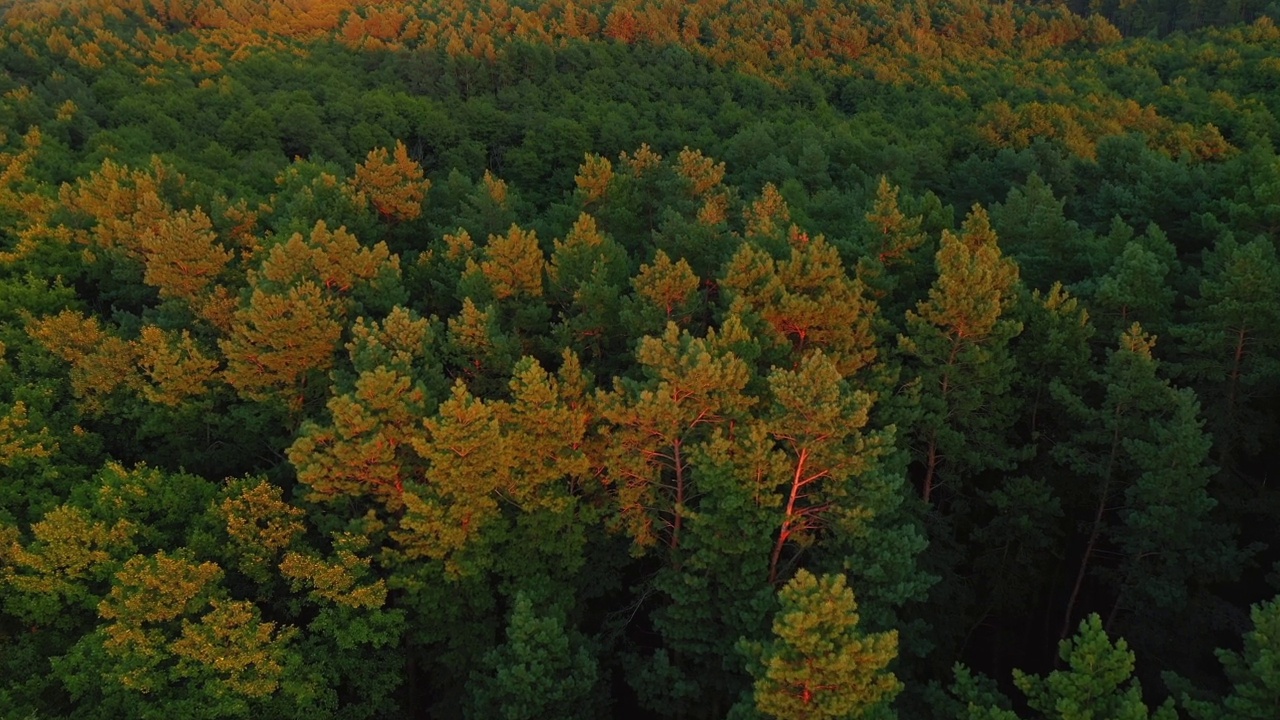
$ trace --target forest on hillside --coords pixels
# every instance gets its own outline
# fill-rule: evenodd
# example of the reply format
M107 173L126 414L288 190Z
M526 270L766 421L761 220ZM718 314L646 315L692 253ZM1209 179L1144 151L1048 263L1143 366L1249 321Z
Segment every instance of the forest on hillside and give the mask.
M0 0L0 717L20 719L455 719L1276 720L1280 702L1280 2L1256 0Z

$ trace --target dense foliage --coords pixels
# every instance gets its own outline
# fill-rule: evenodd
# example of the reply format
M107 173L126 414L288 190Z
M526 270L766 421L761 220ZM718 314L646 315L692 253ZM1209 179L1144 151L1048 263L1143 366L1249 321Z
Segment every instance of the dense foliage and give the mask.
M1277 456L1280 439L1280 7L1263 2L685 1L0 0L0 716L20 718L824 718L1272 720L1280 714Z

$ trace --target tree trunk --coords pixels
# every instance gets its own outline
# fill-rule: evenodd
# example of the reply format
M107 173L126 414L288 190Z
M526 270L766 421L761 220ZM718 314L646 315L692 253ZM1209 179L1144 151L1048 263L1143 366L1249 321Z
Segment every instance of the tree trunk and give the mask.
M804 471L808 456L808 449L802 449L798 458L786 509L780 532L771 555L769 578L770 585L776 584L778 566L781 554L786 542L793 530L793 522L795 518L795 506L799 496L799 492L804 483Z
M1117 407L1117 425L1113 434L1113 441L1104 480L1103 485L1090 534L1067 605L1060 634L1060 640L1065 639L1070 634L1072 618L1075 606L1087 572L1088 565L1101 534L1102 523L1108 500L1113 471L1120 442L1118 418L1120 411Z
M938 464L937 446L936 433L931 435L928 446L927 461L927 468L922 490L922 498L926 505L930 503L936 469Z
M684 469L681 454L681 440L676 440L673 444L673 459L675 471L676 494L673 515L672 535L670 541L670 547L673 551L678 548L683 516L683 505L685 498L685 486Z

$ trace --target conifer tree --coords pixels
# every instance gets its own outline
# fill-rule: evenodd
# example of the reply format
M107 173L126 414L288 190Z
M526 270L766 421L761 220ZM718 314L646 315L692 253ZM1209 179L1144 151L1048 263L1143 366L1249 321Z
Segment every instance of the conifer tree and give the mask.
M161 298L177 298L197 306L202 295L232 258L232 254L218 244L210 218L198 209L193 212L181 210L146 230L139 242L145 265L144 282L158 288Z
M505 235L491 235L482 251L482 259L478 262L468 261L464 274L482 276L492 299L499 301L517 298L526 302L542 296L546 262L534 232L524 230L513 224Z
M387 148L377 148L370 151L365 161L358 165L349 183L356 192L364 194L383 219L391 221L404 221L416 219L422 213L422 204L431 183L424 179L423 169L418 163L409 158L407 149L403 142L397 140L389 160Z
M614 176L613 166L607 157L588 153L584 156L584 161L575 177L575 183L581 196L584 206L600 201L607 193Z
M846 586L843 575L815 577L803 569L779 591L779 607L773 623L773 638L763 643L744 640L740 647L753 658L754 704L762 714L781 720L805 720L866 717L889 704L903 686L887 668L897 654L897 632L868 634L861 631L853 591Z
M215 563L194 561L183 553L169 554L162 551L150 556L136 556L125 563L116 576L111 590L98 609L106 624L82 643L89 657L74 651L61 670L66 672L85 660L101 664L107 679L141 700L152 695L155 710L209 718L232 717L249 711L253 702L277 693L289 661L288 645L297 632L263 620L253 603L229 599L221 587L222 571ZM93 657L98 642L106 657ZM71 680L74 693L84 680ZM104 689L107 698L119 692Z
M472 389L479 395L489 397L500 393L522 353L520 339L500 325L499 308L491 302L480 307L468 297L464 299L461 310L457 315L448 319L443 348L444 358L450 366L449 370L466 379Z
M300 410L318 387L323 388L323 373L332 367L342 330L334 303L315 282L306 281L282 293L254 290L247 305L236 312L229 337L220 341L219 345L227 359L226 380L245 397L254 400L277 400L295 411Z
M596 661L582 638L569 627L557 613L539 614L528 597L521 592L516 598L506 632L506 642L485 655L482 668L472 675L470 718L489 720L535 720L545 718L586 719L598 717L595 693L599 675Z
M223 522L228 540L228 546L225 551L231 566L264 585L269 583L284 552L291 549L306 530L302 518L304 511L284 501L282 489L262 478L228 482L214 512Z
M509 383L511 401L485 401L470 393L460 380L434 415L422 421L425 433L410 434L406 439L423 470L399 489L405 510L392 534L408 556L444 560L450 573L458 575L499 568L512 581L540 576L560 580L576 571L581 564L582 528L575 526L574 485L582 482L589 464L580 447L587 430L585 410L570 403L582 403L584 390L576 358L567 357L559 379L549 374L532 359L522 359ZM545 545L537 535L520 542L522 532L549 532L554 527L560 542ZM532 527L524 525L530 516L538 516Z
M714 334L697 339L671 322L661 337L643 337L637 350L637 359L644 373L643 380L615 379L614 389L597 400L605 426L605 476L617 494L619 517L640 550L662 542L673 552L678 549L684 520L697 497L690 471L690 453L695 445L709 437L716 428L726 428L750 408L754 401L743 393L752 375L744 361L716 344Z
M776 346L782 351L779 361L794 368L810 355L820 351L834 362L842 376L848 377L875 362L877 351L873 328L877 310L875 303L865 298L861 281L849 278L837 252L822 236L811 238L792 225L789 235L789 253L785 259L776 260L760 247L746 243L731 259L723 272L722 286L731 293L731 311L743 316L754 315L763 320L759 339Z
M1042 678L1014 670L1014 683L1026 694L1028 705L1046 720L1075 720L1083 718L1114 718L1128 720L1176 720L1177 716L1170 701L1153 712L1144 702L1140 685L1133 677L1134 655L1123 639L1112 643L1103 628L1101 619L1095 614L1082 621L1075 636L1059 643L1059 657L1067 669L1057 670Z
M639 272L630 280L635 294L623 302L622 318L633 337L660 333L670 322L688 329L699 314L702 298L699 293L700 281L687 261L681 259L673 261L661 248L656 254L652 263L641 265Z
M1280 702L1280 627L1280 601L1275 599L1254 605L1251 609L1253 628L1244 634L1241 651L1217 650L1217 656L1231 684L1229 693L1216 702L1197 698L1186 692L1182 692L1180 702L1193 720L1262 720L1273 717Z
M63 185L59 193L59 202L76 222L71 229L71 237L77 242L106 253L118 252L135 261L142 257L141 242L148 232L162 223L170 216L171 207L168 201L185 182L185 178L160 162L159 158L154 158L149 169L133 170L108 159L104 160L100 169L74 184Z
M874 203L865 216L869 231L856 266L856 276L867 288L868 295L886 307L886 316L895 322L915 299L912 295L927 265L918 253L926 244L927 236L922 230L923 217L917 216L908 217L902 210L899 201L899 187L890 184L884 175L878 181Z
M622 295L629 282L629 261L622 247L601 232L592 216L582 212L563 240L555 239L553 252L548 265L548 300L557 310L557 324L551 335L556 346L569 348L592 364L612 359L616 361L625 355L624 339L629 335L621 323Z
M519 354L530 354L542 343L551 317L551 310L544 298L547 263L534 232L524 230L513 224L504 236L490 235L486 244L466 258L455 292L464 303L471 302L483 307L496 328L516 342Z
M812 544L818 530L874 510L848 501L859 495L855 488L865 475L872 474L889 440L886 432L862 434L874 397L863 391L851 391L844 384L834 363L819 352L804 360L796 371L774 369L768 379L773 406L767 412L770 430L785 461L786 475L774 480L784 487L781 523L774 542L769 565L769 583L777 584L784 550L789 546Z
M1135 324L1121 339L1099 380L1105 395L1096 409L1056 385L1053 394L1077 422L1075 435L1055 448L1055 456L1086 483L1088 505L1093 505L1088 533L1067 605L1063 633L1064 638L1090 571L1098 563L1105 548L1120 559L1103 574L1112 578L1112 601L1108 611L1108 625L1122 609L1141 608L1134 618L1159 627L1159 617L1168 617L1182 610L1195 583L1231 576L1242 559L1229 534L1209 514L1215 503L1205 491L1213 471L1207 460L1209 444L1198 419L1198 404L1190 391L1175 389L1157 375L1158 365L1151 352L1156 340Z
M1018 266L1002 256L984 210L975 206L958 236L944 230L936 260L939 276L926 299L907 315L907 333L898 339L908 369L920 376L920 416L913 431L915 459L923 466L921 493L926 502L931 501L938 484L945 479L958 479L984 469L1008 469L1021 452L1006 436L1015 408L1007 396L1014 370L1008 342L1022 331L1021 324L1008 316L1018 288Z
M360 373L353 391L328 400L329 424L306 423L288 452L300 482L310 487L313 499L341 502L367 495L375 497L391 511L402 509L405 482L417 476L414 459L409 454L410 442L420 432L419 425L427 406L427 399L421 387L417 387L408 376L384 366Z
M1171 266L1167 260L1140 241L1135 240L1127 243L1106 274L1097 280L1092 296L1095 314L1103 337L1111 337L1137 321L1159 333L1164 332L1172 318L1174 291L1170 286Z
M134 369L137 353L126 340L105 329L96 317L87 317L80 312L65 310L27 324L27 333L36 342L71 366L70 377L72 395L80 402L85 411L95 414L103 413L115 393L128 389L135 376Z
M692 475L701 495L695 512L691 512L681 542L680 566L661 570L653 583L666 602L652 612L653 623L663 637L663 649L647 665L632 672L631 682L653 711L699 713L718 717L749 688L749 679L735 659L737 638L765 638L775 606L777 587L768 582L770 553L778 534L783 496L777 490L777 478L787 476L787 460L774 450L775 442L764 423L747 418L730 433L718 433L695 449L691 457Z
M1033 441L1045 446L1065 431L1063 419L1052 412L1052 401L1049 390L1053 383L1079 393L1090 379L1093 371L1090 343L1095 333L1089 314L1081 305L1080 300L1069 293L1061 283L1054 283L1047 292L1034 291L1028 301L1017 304L1017 315L1023 323L1025 329L1012 345L1013 353L1022 372L1019 376L1020 396L1029 400L1023 409L1023 422Z
M744 238L759 245L775 256L781 253L785 247L787 231L791 218L791 213L786 201L773 183L766 183L757 199L744 209L743 216L745 223Z
M297 158L274 178L277 189L264 208L263 221L265 226L274 231L277 237L286 238L295 233L309 234L318 223L345 229L358 237L375 237L378 227L377 216L370 211L368 198L339 180L340 168L324 163Z
M288 240L272 245L266 252L260 267L249 275L250 284L256 288L279 292L306 282L313 282L344 311L365 309L375 311L387 311L405 300L401 286L399 258L390 252L385 243L380 242L372 247L364 247L355 235L343 227L331 230L324 220L318 220L307 234L300 232L293 233Z
M591 459L585 449L595 407L587 393L592 379L584 373L576 356L566 351L562 356L559 371L553 375L531 358L524 358L517 365L509 384L511 400L495 405L505 445L514 455L509 484L500 491L508 499L505 507L509 529L495 563L496 571L510 592L513 587L525 592L533 602L559 602L558 597L580 591L580 576L594 574L594 569L584 567L588 541L601 513L593 505L601 500L597 488L587 482L591 474Z
M328 417L304 421L288 453L299 481L311 488L311 499L342 504L368 495L392 511L400 508L404 483L420 475L421 464L413 455L410 442L421 430L421 422L447 390L443 370L433 359L437 349L436 332L432 322L400 307L378 323L360 318L350 329L352 340L346 344L353 374L334 371L335 384L327 404Z
M464 199L463 206L456 221L474 236L482 238L500 235L516 224L519 215L517 211L519 203L517 195L503 179L486 170L480 181L473 186L471 191Z
M1048 291L1055 281L1068 285L1080 281L1087 270L1083 232L1076 222L1067 219L1064 210L1065 200L1055 197L1053 190L1037 173L1032 172L1023 185L1011 188L1005 200L991 206L991 222L1001 239L1005 251L1017 260L1023 280L1030 289Z
M1244 245L1227 238L1206 259L1206 271L1188 323L1175 329L1184 357L1177 370L1191 383L1205 406L1205 415L1216 446L1218 462L1226 469L1235 470L1240 461L1258 452L1262 435L1275 429L1278 417L1266 411L1280 392L1280 267L1274 244L1260 237Z

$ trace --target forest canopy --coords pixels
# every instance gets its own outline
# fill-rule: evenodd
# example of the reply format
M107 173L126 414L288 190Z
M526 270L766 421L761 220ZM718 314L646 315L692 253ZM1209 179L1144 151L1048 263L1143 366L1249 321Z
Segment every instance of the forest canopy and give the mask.
M0 716L19 718L842 718L948 720L1272 720L1280 715L1280 496L1271 480L1280 469L1280 6L1273 2L892 0L393 0L0 0Z

